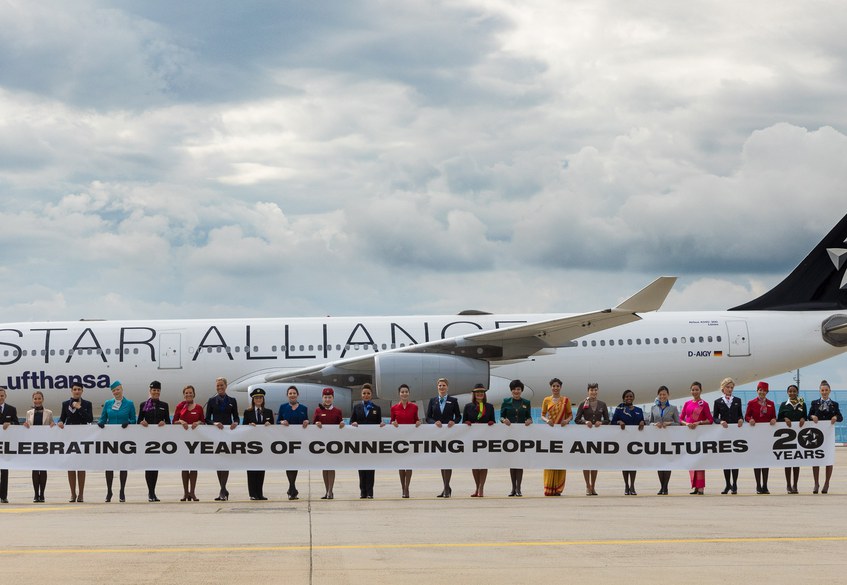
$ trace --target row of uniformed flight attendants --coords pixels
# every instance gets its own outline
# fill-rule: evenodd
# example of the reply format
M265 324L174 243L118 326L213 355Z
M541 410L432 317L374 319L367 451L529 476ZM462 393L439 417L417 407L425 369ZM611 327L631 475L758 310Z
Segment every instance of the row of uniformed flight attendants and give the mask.
M410 388L404 384L398 388L398 401L391 406L387 423L380 406L374 402L371 384L362 385L360 402L356 403L346 424L341 410L333 405L334 393L330 387L323 390L321 403L310 417L306 405L300 404L298 388L289 386L286 399L276 415L265 405L265 390L256 387L250 394L251 406L240 415L235 398L226 394L227 379L216 378L216 393L206 403L205 408L195 401L196 389L189 385L183 389L183 401L176 406L171 417L169 406L160 400L161 384L157 380L149 384L149 398L136 409L131 400L124 398L120 381L111 384L113 398L106 401L96 422L91 402L82 398L83 386L73 385L70 398L63 402L58 420L43 404L44 396L39 390L32 394L33 404L20 424L16 408L6 403L6 390L0 387L0 421L4 430L13 424L58 426L88 424L127 426L131 424L152 425L179 424L188 429L204 424L235 428L240 424L249 425L364 425L418 425L452 426L456 424L533 424L531 401L522 397L524 386L520 379L510 382L511 396L503 400L497 418L494 406L486 400L486 385L479 383L472 389L472 400L461 409L457 399L449 394L449 380L440 377L436 384L436 395L429 400L424 414L410 398ZM768 398L769 383L758 382L756 397L745 404L733 392L736 383L729 377L721 381L721 395L712 405L701 399L702 385L694 381L690 387L691 398L680 409L669 401L669 390L661 385L650 409L637 407L633 390L624 391L619 404L611 410L599 397L599 384L588 383L585 397L575 405L562 391L562 381L554 377L550 382L550 394L542 400L540 423L552 426L575 423L593 427L608 424L636 427L686 425L692 429L705 424L737 425L774 424L778 421L803 426L807 421L836 423L844 420L838 403L831 399L831 387L825 379L819 385L820 396L807 405L795 384L787 387L787 399L778 406ZM543 475L544 496L561 496L565 489L566 469L545 469ZM86 471L68 471L70 502L85 502ZM265 471L247 471L248 494L251 500L267 500L263 491ZM821 486L820 467L812 467L814 485L812 494L829 493L833 465L826 466ZM182 470L183 501L196 501L197 471ZM360 499L373 499L374 470L358 470ZM44 502L47 471L32 470L33 502ZM724 494L738 494L738 469L723 469ZM690 470L691 495L704 495L706 470ZM470 497L484 497L488 469L472 469L475 488ZM769 469L754 468L757 494L769 494ZM798 494L799 467L784 469L787 494ZM511 497L522 497L523 469L510 469ZM156 492L158 470L145 471L149 502L159 502ZM322 471L325 492L321 499L334 499L335 470ZM229 500L228 471L216 471L220 488L215 501ZM622 471L625 495L636 496L636 470ZM583 470L586 496L596 496L597 470ZM288 483L287 499L298 500L297 470L286 471ZM443 489L436 497L451 498L452 469L441 469ZM402 498L409 498L412 470L399 470ZM8 469L0 471L0 503L8 503ZM659 495L667 495L671 471L658 471ZM126 501L127 471L119 471L118 501ZM112 502L114 471L106 471L106 502Z

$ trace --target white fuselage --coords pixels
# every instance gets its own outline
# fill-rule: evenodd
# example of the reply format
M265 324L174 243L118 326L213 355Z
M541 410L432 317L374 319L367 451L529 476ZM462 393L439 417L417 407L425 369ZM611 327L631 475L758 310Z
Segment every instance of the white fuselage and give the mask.
M0 385L8 387L8 402L22 408L30 404L32 390L43 390L46 406L54 409L69 396L70 381L77 376L86 388L84 397L92 401L96 412L111 395L109 383L120 379L128 397L137 402L146 399L150 380L162 381L162 399L173 406L182 399L182 388L189 384L195 386L200 404L213 394L216 376L227 377L231 391L243 391L267 372L279 372L443 338L555 317L555 315L507 315L175 320L145 321L89 321L0 324ZM717 390L720 380L729 375L740 384L778 374L838 355L842 350L823 341L820 324L833 313L777 311L729 312L663 312L643 314L643 320L580 338L568 347L545 350L525 360L491 364L491 396L504 396L510 379L519 378L528 386L525 396L535 396L535 403L548 392L548 381L555 376L564 381L564 393L575 399L581 399L587 382L599 382L602 391L616 398L625 387L635 391L639 401L651 401L659 385L668 385L674 398L687 395L691 381L701 381L705 391ZM423 400L435 395L435 378L429 387L412 388L412 400ZM382 399L394 399L395 389L376 388ZM468 392L468 388L450 388L452 395Z

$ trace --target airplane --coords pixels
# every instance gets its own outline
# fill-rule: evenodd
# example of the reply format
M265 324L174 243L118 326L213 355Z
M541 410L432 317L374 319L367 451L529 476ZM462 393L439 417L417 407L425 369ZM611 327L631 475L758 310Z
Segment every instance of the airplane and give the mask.
M476 311L440 316L157 320L7 323L0 325L0 385L7 387L9 404L28 405L32 390L43 390L47 407L57 409L75 379L82 383L97 412L111 395L109 384L120 379L128 397L137 404L147 399L149 383L158 379L163 385L162 399L172 406L181 401L183 386L194 385L201 404L214 393L215 377L225 377L241 408L248 407L247 391L260 385L267 392L267 405L276 411L290 385L297 385L302 403L312 409L319 403L323 387L333 387L337 404L347 416L359 387L367 381L375 386L375 399L389 404L401 383L411 386L411 399L420 402L434 396L437 378L448 378L451 394L466 402L475 383L488 386L488 400L496 403L509 394L508 381L519 377L525 384L524 398L545 396L550 378L561 378L565 394L579 401L588 382L599 382L602 393L615 397L629 387L642 399L651 400L660 384L670 388L672 397L686 396L691 382L698 379L706 391L717 390L721 379L728 376L743 384L838 356L847 346L847 219L846 215L786 279L759 298L725 311L658 312L676 279L663 276L615 307L579 314L492 314Z

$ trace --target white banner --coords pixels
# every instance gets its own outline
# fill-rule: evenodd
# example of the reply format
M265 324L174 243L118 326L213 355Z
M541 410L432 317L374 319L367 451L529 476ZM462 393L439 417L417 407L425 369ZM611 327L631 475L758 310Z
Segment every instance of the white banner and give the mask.
M0 429L0 468L60 470L141 470L356 469L521 468L630 470L713 469L753 467L786 467L834 464L834 425L828 422L787 428L784 423L724 428L718 425L696 427L646 428L607 426L595 428L573 425L562 427L512 425L436 427L432 425L413 426L303 427L239 427L235 429L201 426L193 430L178 426L148 427L90 426L44 427Z

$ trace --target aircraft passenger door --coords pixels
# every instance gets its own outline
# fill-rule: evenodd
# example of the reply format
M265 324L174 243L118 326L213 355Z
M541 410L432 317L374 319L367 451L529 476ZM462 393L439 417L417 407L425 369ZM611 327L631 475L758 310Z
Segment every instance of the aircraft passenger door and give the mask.
M746 321L742 320L730 320L726 322L728 331L729 351L728 355L731 357L746 356L750 356L750 350L749 335Z
M159 369L181 369L181 333L177 332L166 332L159 335Z

